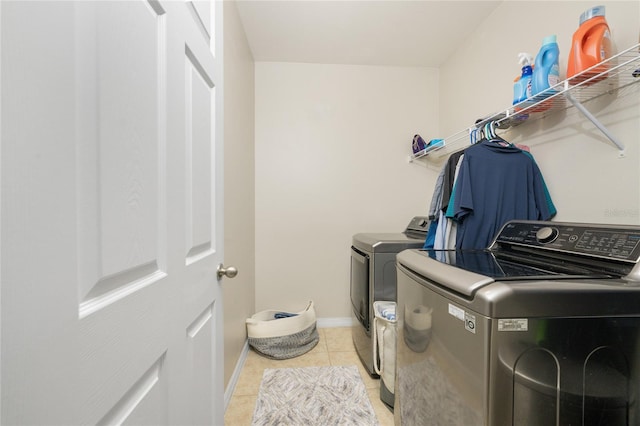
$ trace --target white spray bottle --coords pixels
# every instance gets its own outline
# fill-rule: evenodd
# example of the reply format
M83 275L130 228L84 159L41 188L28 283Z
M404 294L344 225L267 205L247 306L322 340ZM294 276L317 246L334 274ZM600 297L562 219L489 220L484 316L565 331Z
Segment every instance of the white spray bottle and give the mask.
M527 53L519 53L518 56L519 62L522 68L522 73L514 82L514 92L513 103L514 105L530 98L532 93L531 87L532 83L532 75L533 71L532 66L533 60L533 56Z

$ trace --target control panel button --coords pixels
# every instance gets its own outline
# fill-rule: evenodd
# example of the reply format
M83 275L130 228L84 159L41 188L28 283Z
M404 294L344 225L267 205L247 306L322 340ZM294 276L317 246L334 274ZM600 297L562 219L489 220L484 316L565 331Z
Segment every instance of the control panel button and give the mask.
M559 233L558 229L551 227L543 227L536 232L536 238L538 242L544 244L552 242L558 237Z

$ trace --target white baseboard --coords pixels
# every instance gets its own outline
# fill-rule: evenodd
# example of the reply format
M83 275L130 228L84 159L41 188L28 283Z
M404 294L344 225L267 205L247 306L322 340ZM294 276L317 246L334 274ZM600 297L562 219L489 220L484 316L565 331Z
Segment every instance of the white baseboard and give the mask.
M339 317L337 318L317 318L317 327L320 328L345 327L350 327L353 325L353 321L351 317Z
M225 390L224 399L224 407L225 412L231 400L234 391L239 379L240 374L247 358L248 353L249 349L248 340L246 340L242 350L239 358L237 362L233 373Z

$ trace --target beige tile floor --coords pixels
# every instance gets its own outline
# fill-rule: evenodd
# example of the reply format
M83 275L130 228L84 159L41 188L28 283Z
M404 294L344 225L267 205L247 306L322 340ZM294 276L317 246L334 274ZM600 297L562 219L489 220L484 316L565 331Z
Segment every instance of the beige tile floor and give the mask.
M225 426L250 426L261 380L265 368L284 368L318 366L333 366L356 365L359 370L378 420L381 426L393 426L393 413L380 401L379 394L380 380L371 378L365 370L353 346L350 328L318 328L320 339L318 345L311 351L299 357L286 360L272 360L261 356L250 350L228 407L225 413Z

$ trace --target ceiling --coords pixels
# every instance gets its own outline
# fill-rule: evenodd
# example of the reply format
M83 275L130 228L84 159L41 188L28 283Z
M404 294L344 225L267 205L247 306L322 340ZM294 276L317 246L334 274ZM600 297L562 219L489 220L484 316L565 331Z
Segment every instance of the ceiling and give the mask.
M479 1L381 0L289 0L283 1L261 0L238 0L237 7L255 61L294 62L310 63L439 67L460 44L500 5L503 1Z

